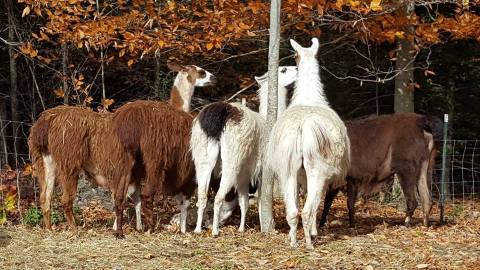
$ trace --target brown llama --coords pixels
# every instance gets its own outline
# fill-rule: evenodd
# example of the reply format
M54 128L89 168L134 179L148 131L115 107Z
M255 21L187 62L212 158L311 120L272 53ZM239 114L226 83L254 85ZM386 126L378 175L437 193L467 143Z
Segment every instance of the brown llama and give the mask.
M441 138L442 132L442 124L439 118L411 113L402 113L389 115L375 116L346 122L347 129L351 144L351 165L347 175L347 185L349 221L351 227L355 227L355 202L358 196L370 194L377 191L397 173L407 203L405 224L409 226L413 214L417 206L415 195L417 188L419 194L423 212L423 225L428 226L430 213L432 205L430 187L437 147L435 141ZM319 226L326 224L328 212L334 199L339 192L339 188L334 189L330 188L327 193L324 204L324 208Z
M169 104L155 101L135 101L118 108L113 119L114 129L125 148L132 156L136 157L136 163L142 165L145 181L141 195L146 223L146 227L151 230L154 228L153 213L153 201L157 192L176 197L181 209L180 222L181 231L186 232L187 209L189 204L189 199L196 186L194 179L195 172L189 148L190 136L193 118L189 113L191 97L195 86L201 87L213 84L216 80L214 76L208 72L195 66L171 66L172 69L179 71L182 76L177 76L174 87L172 88L171 97Z
M79 172L83 171L100 185L109 188L112 192L112 197L115 201L116 220L114 226L117 237L123 237L122 220L123 206L127 191L131 193L135 192L137 229L142 230L140 211L141 202L139 191L139 180L141 176L141 171L134 163L135 158L130 155L119 141L111 126L113 114L99 114L88 109L70 106L61 106L44 111L32 128L29 137L29 145L34 165L41 187L41 205L44 215L44 222L47 229L51 228L50 212L51 204L51 197L56 178L59 179L63 192L62 201L69 226L75 226L72 210L73 201L75 197ZM172 70L179 71L172 89L172 96L170 103L181 109L189 109L189 102L193 93L193 87L198 84L203 85L205 78L212 80L212 76L203 69L193 66L182 67L177 65L168 65ZM130 179L132 172L134 180Z
M130 179L134 158L126 153L116 136L111 126L112 113L100 114L87 108L68 106L58 106L42 113L40 117L30 130L29 142L30 152L41 189L40 198L40 203L43 213L44 222L47 229L51 229L51 202L55 179L58 179L63 192L62 201L68 225L74 228L75 222L72 210L73 202L75 198L79 174L83 171L99 185L111 190L117 224L122 224L123 207L128 188L137 186ZM115 233L117 237L123 237L122 226L117 226Z

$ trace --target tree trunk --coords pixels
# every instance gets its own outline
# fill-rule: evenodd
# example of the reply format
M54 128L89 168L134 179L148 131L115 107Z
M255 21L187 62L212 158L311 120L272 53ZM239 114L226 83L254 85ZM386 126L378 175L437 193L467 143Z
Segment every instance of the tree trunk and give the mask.
M279 56L280 34L280 22L281 0L271 0L270 23L269 57L268 62L268 96L267 109L266 128L267 132L271 130L277 118L278 96L278 76ZM273 175L267 170L263 170L262 177L262 181L260 187L259 209L261 229L262 232L271 232L274 230L273 209Z
M415 30L413 25L409 25L404 29L405 33L405 38L398 38L397 42L398 46L396 64L396 68L399 73L395 80L394 109L395 113L402 112L414 112L414 95L413 91L414 89L413 84L414 78L413 67L415 59L414 42L414 32ZM414 14L414 1L408 1L401 9L401 16L409 17Z
M68 87L67 78L67 52L68 54L67 48L67 44L65 43L63 43L61 47L62 49L62 79L64 95L64 104L67 105L68 105L69 101L69 97L70 91Z
M451 75L448 80L448 83L446 97L448 113L448 120L449 118L447 137L449 141L453 139L454 135L454 131L453 127L454 123L455 103L455 90L456 86L455 81ZM447 141L447 150L445 174L445 182L446 180L445 189L445 198L444 196L445 201L451 200L453 194L452 190L454 187L451 179L452 161L453 142L451 141L448 143Z
M15 36L15 24L13 6L13 4L10 0L7 4L8 14L8 23L9 29L8 36L10 44L9 47L10 73L10 106L12 125L12 133L13 141L14 153L16 153L19 146L19 142L17 140L17 130L19 126L18 97L18 91L17 70L16 63L14 45L13 47Z
M0 105L0 133L2 146L1 147L3 154L3 159L1 159L1 167L2 169L6 163L7 165L9 160L8 153L7 140L5 136L5 121L7 118L6 100L5 98L1 98Z
M405 38L398 38L397 41L398 47L397 52L396 69L399 73L395 79L394 110L395 113L406 112L414 112L414 84L413 86L414 78L413 67L415 59L414 42L414 32L415 30L413 25L409 25L404 28ZM403 208L405 204L405 199L402 192L400 192L401 188L398 177L395 175L392 191L392 198L397 204L399 208ZM405 1L402 6L399 15L403 17L409 17L414 15L414 1Z

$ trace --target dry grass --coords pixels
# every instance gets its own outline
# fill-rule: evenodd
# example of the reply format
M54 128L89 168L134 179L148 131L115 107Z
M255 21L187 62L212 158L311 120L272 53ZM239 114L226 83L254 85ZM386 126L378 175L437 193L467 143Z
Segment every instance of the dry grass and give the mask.
M448 224L443 226L436 224L428 228L422 227L419 218L411 229L402 226L403 214L390 207L372 203L359 206L357 215L359 224L355 230L346 228L346 216L344 197L336 201L330 218L331 224L319 232L314 251L307 251L302 247L293 250L286 243L288 229L284 220L283 207L277 203L275 207L275 214L278 230L278 234L263 234L258 231L258 221L252 212L249 224L251 228L246 233L238 233L234 224L222 228L221 237L213 238L206 230L201 236L190 233L182 235L174 230L165 230L149 235L135 232L128 228L125 240L116 240L105 224L96 226L92 229L81 228L76 231L58 229L54 232L45 232L39 228L13 226L0 228L4 236L8 235L9 246L0 247L0 264L2 269L47 269L52 268L77 269L283 269L287 268L306 269L428 269L480 269L480 218L478 203L468 203L462 208L451 206L447 209ZM303 237L299 225L299 237ZM235 217L233 223L239 224Z

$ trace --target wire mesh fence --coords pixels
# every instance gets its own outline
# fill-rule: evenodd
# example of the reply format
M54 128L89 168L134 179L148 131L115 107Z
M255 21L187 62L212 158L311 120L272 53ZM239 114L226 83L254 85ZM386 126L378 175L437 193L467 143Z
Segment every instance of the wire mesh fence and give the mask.
M467 200L480 199L480 144L479 140L445 140L439 143L446 146L446 154L445 158L446 162L444 171L445 179L445 186L444 195L446 202L457 203L463 203ZM441 194L441 185L442 163L442 154L437 156L432 185L432 193L434 198L439 199Z

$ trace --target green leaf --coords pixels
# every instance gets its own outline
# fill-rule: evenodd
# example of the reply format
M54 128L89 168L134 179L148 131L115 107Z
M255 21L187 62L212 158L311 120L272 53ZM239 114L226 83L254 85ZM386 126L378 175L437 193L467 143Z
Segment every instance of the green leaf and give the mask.
M7 220L6 215L6 211L4 210L3 209L0 213L0 225L2 224Z
M5 201L5 210L7 211L11 211L15 209L15 192L14 194L8 195Z

